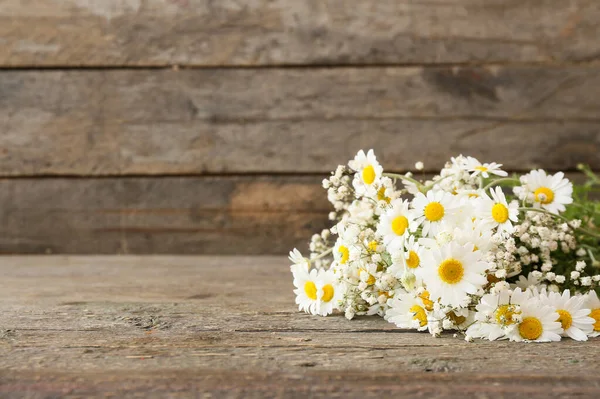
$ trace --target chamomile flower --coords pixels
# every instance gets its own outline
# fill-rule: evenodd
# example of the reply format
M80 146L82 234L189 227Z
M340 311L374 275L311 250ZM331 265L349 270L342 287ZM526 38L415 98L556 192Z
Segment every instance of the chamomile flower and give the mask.
M384 244L388 249L393 248L399 249L403 246L405 238L409 233L409 231L415 231L417 227L417 223L415 222L411 211L409 211L409 203L407 200L397 199L391 202L391 207L388 211L381 215L377 229L377 233L383 237Z
M453 239L461 245L464 245L468 243L474 244L474 249L480 251L485 254L489 251L492 246L492 232L489 227L478 220L476 220L469 225L459 228L455 228L452 234Z
M521 315L520 305L524 303L531 298L531 293L518 288L513 291L503 290L498 293L484 295L476 307L475 323L467 330L467 334L475 338L484 338L491 341L504 338L506 328L517 323Z
M575 340L584 341L588 340L588 334L592 333L595 320L589 316L591 309L584 307L585 303L586 297L580 296L576 296L570 297L570 290L565 290L562 294L551 292L542 300L542 302L553 307L559 315L556 321L560 322L563 330L562 336L567 336Z
M317 314L318 290L319 278L317 269L312 269L310 272L301 268L297 268L293 270L293 283L296 288L294 292L296 296L295 304L299 305L299 310L312 314Z
M350 250L351 246L345 242L340 237L336 242L333 251L333 256L338 265L345 265L349 262L350 258Z
M452 195L442 191L437 191L429 190L426 195L420 193L416 195L412 203L413 208L415 211L415 220L418 224L422 224L423 236L427 236L434 237L439 231L442 223L451 219L456 209L456 204L453 203Z
M519 275L519 279L518 280L513 286L518 287L524 290L530 289L539 285L541 281L541 275L539 276L531 272L526 277L522 275Z
M482 252L474 250L474 245L470 243L463 246L453 241L439 248L433 248L425 253L422 260L422 267L416 272L422 279L433 300L440 299L441 304L456 307L462 307L469 294L474 294L487 283L486 272L489 264L482 260Z
M564 178L564 173L560 172L553 175L547 175L544 170L540 169L531 171L530 173L521 177L522 187L515 187L514 192L521 198L533 202L534 206L540 207L556 214L565 211L565 205L571 204L573 201L572 197L573 189L572 183L568 179Z
M475 158L468 156L465 161L466 169L470 172L472 172L472 177L480 175L484 178L489 178L491 174L499 176L504 177L508 175L508 173L500 169L503 164L498 164L494 162L490 163L481 163Z
M396 252L394 252L392 257L393 265L387 270L398 278L402 278L408 274L413 274L419 266L420 266L424 248L419 244L414 235L409 235L402 248Z
M390 302L390 307L385 316L387 320L401 328L412 329L416 329L419 331L424 331L428 329L428 315L432 309L432 302L427 298L423 299L422 296L411 293L406 293L395 296Z
M299 268L303 269L307 271L310 267L310 263L309 259L306 258L302 256L302 255L298 249L295 248L291 251L290 251L288 259L292 262L291 270L293 271L295 268Z
M293 283L296 288L294 292L296 295L296 302L299 306L299 310L315 315L325 316L329 314L334 310L339 294L337 291L335 279L333 272L313 269L309 272L298 268L293 273L294 278Z
M334 274L330 271L320 271L317 282L317 291L316 314L323 316L331 314L336 307L340 296L340 291L337 286Z
M358 195L371 195L377 191L379 179L382 177L383 169L378 162L372 149L365 155L363 150L359 151L353 160L349 162L349 167L356 172L353 182L353 185Z
M497 227L499 232L510 234L513 230L513 223L518 222L518 205L515 201L509 205L501 188L500 187L496 187L490 190L491 198L485 194L482 197L479 201L478 210L478 216L481 221L495 228Z
M595 337L600 336L600 300L594 290L590 290L586 297L586 302L585 307L590 309L590 316L594 321L592 332L588 333L590 337Z
M393 199L397 197L398 193L395 189L393 181L388 177L381 177L376 194L376 200L385 207L388 203L389 205Z
M520 305L519 322L512 325L507 329L507 337L512 341L543 342L560 341L560 333L562 332L561 323L556 321L560 315L551 307L542 303L536 298L531 298Z
M335 225L314 235L309 243L310 256L305 257L295 248L289 255L297 304L300 310L317 315L328 315L338 309L349 319L362 315L379 315L402 327L428 331L436 336L449 329L467 330L467 340L477 337L491 340L504 339L515 341L555 341L564 336L583 341L589 336L600 336L600 300L593 290L582 297L578 295L597 286L600 275L588 276L585 272L592 267L581 260L589 256L572 230L584 222L567 217L560 221L548 214L562 212L572 200L573 186L562 174L548 175L543 170L535 170L521 178L521 186L513 189L521 201L548 211L518 213L517 202L509 204L501 188L483 189L482 179L508 175L495 163L480 163L476 158L460 156L451 159L438 174L429 180L417 182L410 173L397 181L383 175L383 171L371 149L367 154L361 150L348 166L340 165L323 184L327 191L327 197L335 209L329 216ZM413 199L401 199L408 192ZM400 182L406 183L403 188L395 187ZM570 286L571 291L559 292Z
M403 265L405 270L414 273L421 264L421 259L423 255L423 249L420 244L416 241L414 236L411 235L407 241L404 248Z

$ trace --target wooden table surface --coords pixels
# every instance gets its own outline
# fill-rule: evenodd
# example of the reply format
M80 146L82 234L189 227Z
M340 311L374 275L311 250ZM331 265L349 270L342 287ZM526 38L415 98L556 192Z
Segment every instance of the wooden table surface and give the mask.
M376 317L349 321L340 315L323 319L296 312L287 260L283 257L218 257L136 256L102 257L41 256L0 258L0 398L112 397L308 397L312 396L378 398L396 395L433 398L457 396L496 397L599 397L600 389L597 361L600 350L600 340L582 343L566 340L556 344L522 344L503 342L467 342L449 335L436 340L427 334L402 331Z

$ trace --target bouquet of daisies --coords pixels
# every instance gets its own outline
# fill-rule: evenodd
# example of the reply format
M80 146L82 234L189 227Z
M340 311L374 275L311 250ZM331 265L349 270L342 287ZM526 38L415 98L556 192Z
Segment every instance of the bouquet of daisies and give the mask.
M596 292L600 284L600 203L589 199L589 195L600 183L600 179L587 167L579 165L589 181L576 187L560 172L553 175L541 170L534 170L521 176L510 176L496 163L482 163L472 157L459 156L451 159L440 172L429 180L418 179L410 173L400 174L385 173L371 149L366 155L362 150L346 166L341 165L323 185L335 210L328 215L334 226L312 237L309 257L304 257L296 248L290 253L296 298L300 310L316 315L326 316L336 311L343 312L348 319L361 315L378 315L401 328L428 331L436 337L446 330L463 333L466 339L508 339L512 341L559 341L563 336L582 341L600 334L600 301ZM418 161L415 169L422 170L424 165Z

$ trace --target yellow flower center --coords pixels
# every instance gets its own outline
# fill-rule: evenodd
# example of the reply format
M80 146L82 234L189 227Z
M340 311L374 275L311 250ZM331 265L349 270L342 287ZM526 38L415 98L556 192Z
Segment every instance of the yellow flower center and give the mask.
M561 323L563 330L566 330L570 328L572 324L572 318L571 313L565 310L561 309L556 311L559 315L559 318L556 320Z
M376 174L375 171L374 167L372 165L368 165L363 169L362 173L362 177L365 184L370 185L375 181Z
M484 166L478 166L473 169L483 172L487 172L488 170L488 168Z
M306 294L309 299L316 300L317 298L317 289L315 283L311 281L307 281L304 286L304 289Z
M371 252L375 252L377 250L378 246L378 242L374 240L368 243L368 248Z
M554 192L550 189L546 187L541 187L537 189L536 189L534 193L535 198L536 202L539 202L543 204L549 204L553 202L554 200Z
M594 327L594 331L600 331L600 308L596 308L591 311L590 316L591 317L595 320Z
M495 221L500 224L504 223L508 220L509 216L508 208L504 205L500 203L496 203L492 208L492 216Z
M438 202L431 202L425 207L424 214L427 220L431 221L433 222L438 221L444 217L445 211L444 207Z
M327 285L323 286L323 292L322 301L327 302L331 301L334 295L334 287L330 284L325 284Z
M464 274L464 268L462 263L455 259L451 258L445 260L439 265L438 272L440 279L444 282L450 284L455 284L461 281Z
M385 196L385 192L386 188L383 186L378 190L377 195L377 197L379 201L384 201L389 204L391 202L391 198Z
M391 298L393 294L388 293L390 292L384 291L378 291L378 296L384 295L385 297L390 298Z
M515 306L506 304L499 306L495 313L495 318L497 323L503 326L514 324L513 315L521 312L515 312Z
M413 315L413 320L415 320L419 321L420 327L424 327L427 323L427 316L425 311L426 310L421 307L417 305L413 305L409 310Z
M529 340L536 340L542 335L543 331L542 323L538 318L534 317L525 317L519 325L519 333L522 338Z
M366 282L368 285L372 285L376 282L376 278L372 275L369 272L369 276L366 281ZM359 268L359 275L360 277L360 273L368 273L365 269L361 268L360 270Z
M420 258L416 252L411 250L410 249L408 258L406 260L407 267L414 269L418 267L420 263Z
M345 246L341 245L338 250L341 255L340 264L346 264L349 258L349 249Z
M468 198L479 198L480 196L479 194L475 193L469 193L468 196Z
M403 235L408 227L408 219L404 216L399 216L392 220L392 229L395 234L399 236Z
M431 311L433 310L433 301L430 300L430 295L428 291L423 291L418 297L421 299L424 305L426 310Z

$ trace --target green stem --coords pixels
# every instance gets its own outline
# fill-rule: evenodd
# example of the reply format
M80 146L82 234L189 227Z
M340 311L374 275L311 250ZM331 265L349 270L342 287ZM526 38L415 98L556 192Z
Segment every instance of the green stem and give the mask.
M422 186L422 183L414 179L407 176L401 174L387 173L383 173L383 176L394 178L399 178L399 179L408 181L417 185L418 186Z
M597 210L590 209L579 203L575 203L575 202L571 204L570 205L570 206L574 206L584 210L594 215L600 215L600 212L596 211Z
M589 166L583 164L579 164L578 163L577 168L585 174L593 183L594 184L600 184L600 177L593 172L590 168Z
M598 263L593 254L592 250L588 248L587 251L590 258L592 262L592 266L596 266Z
M483 190L486 190L497 184L504 182L515 182L520 183L520 180L515 178L506 177L504 178L500 178L492 181L485 186L484 185Z
M424 191L426 192L430 190L432 188L437 184L442 181L446 179L451 176L446 176L442 178L441 178L436 181L434 181L430 184L424 187Z
M332 253L333 249L333 247L332 247L315 257L310 259L309 261L312 262L312 261L320 259Z

